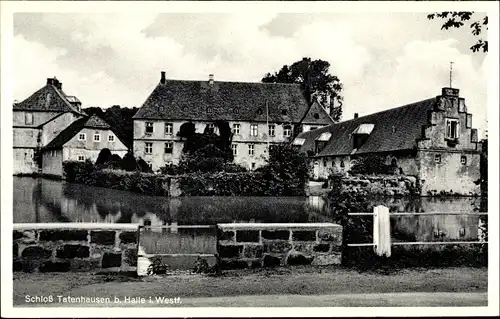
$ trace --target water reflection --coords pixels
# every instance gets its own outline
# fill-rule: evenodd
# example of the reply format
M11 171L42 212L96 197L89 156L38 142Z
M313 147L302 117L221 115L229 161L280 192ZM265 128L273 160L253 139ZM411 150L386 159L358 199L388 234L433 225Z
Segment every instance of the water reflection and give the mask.
M177 198L154 197L109 189L92 187L44 179L37 179L22 177L14 177L14 223L80 222L135 223L156 226L177 224L182 225L210 224L233 222L327 222L330 208L330 204L322 197L194 197ZM470 239L477 238L478 216L448 215L446 216L392 216L393 234L396 240L423 241L449 239ZM374 206L381 204L388 206L392 212L426 212L439 211L472 212L475 206L479 206L480 198L450 198L446 199L430 198L381 199L372 202Z

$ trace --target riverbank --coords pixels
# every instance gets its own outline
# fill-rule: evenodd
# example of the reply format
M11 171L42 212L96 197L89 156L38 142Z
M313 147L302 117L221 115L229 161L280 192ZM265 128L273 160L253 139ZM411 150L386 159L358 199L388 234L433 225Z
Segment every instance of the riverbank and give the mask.
M454 293L487 293L487 268L475 268L405 269L392 272L389 276L373 272L358 272L354 270L332 267L312 267L298 267L225 271L222 276L216 277L201 275L178 274L164 277L145 277L137 278L113 275L100 275L85 273L14 273L14 306L26 306L25 296L57 296L118 298L123 301L125 297L139 297L148 298L164 297L185 299L198 298L269 295L279 296L298 295L304 296L362 294L427 293L443 292Z

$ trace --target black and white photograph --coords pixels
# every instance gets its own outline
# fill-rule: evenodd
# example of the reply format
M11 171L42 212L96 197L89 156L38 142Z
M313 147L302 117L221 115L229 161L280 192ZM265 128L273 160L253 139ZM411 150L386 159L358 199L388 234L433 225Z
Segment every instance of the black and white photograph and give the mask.
M4 1L2 7L1 145L2 191L2 317L79 316L368 316L397 314L407 316L446 315L498 315L498 71L499 5L495 2L265 2Z

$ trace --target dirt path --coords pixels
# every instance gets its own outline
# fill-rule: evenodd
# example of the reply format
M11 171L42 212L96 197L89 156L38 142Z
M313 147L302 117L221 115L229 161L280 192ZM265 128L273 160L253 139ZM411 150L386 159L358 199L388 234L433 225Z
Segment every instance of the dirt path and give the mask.
M303 268L284 268L227 272L223 277L213 277L198 275L179 275L163 277L127 278L80 273L36 274L16 273L14 277L14 305L26 305L26 296L57 296L118 298L123 301L125 297L140 298L159 297L174 298L178 297L184 299L218 297L272 295L328 295L402 293L432 293L436 292L461 293L482 293L487 291L487 268L459 268L424 270L403 270L387 275L372 273L359 273L355 271L335 268L323 268L305 267Z

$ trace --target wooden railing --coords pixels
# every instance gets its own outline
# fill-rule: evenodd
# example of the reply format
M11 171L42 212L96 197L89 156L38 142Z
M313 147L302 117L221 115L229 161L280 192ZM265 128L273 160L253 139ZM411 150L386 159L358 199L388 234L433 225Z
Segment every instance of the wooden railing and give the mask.
M351 213L347 214L350 216L373 216L373 242L369 243L354 243L346 245L349 247L353 247L374 246L374 252L379 256L391 257L391 246L396 245L434 245L467 244L488 244L488 241L427 241L405 242L391 242L391 233L390 216L408 216L431 215L448 215L477 216L484 216L489 214L485 212L433 212L411 213L407 212L397 213L389 213L389 208L383 205L375 206L373 212Z

